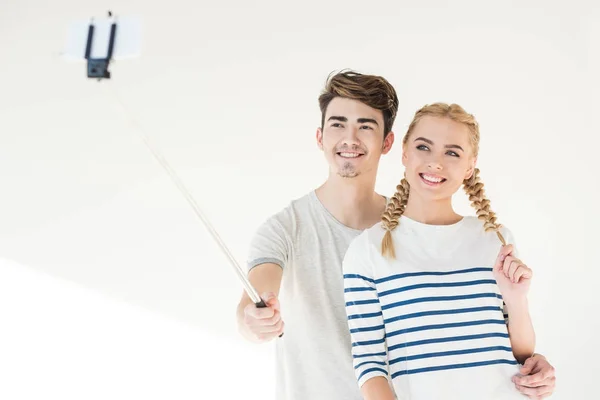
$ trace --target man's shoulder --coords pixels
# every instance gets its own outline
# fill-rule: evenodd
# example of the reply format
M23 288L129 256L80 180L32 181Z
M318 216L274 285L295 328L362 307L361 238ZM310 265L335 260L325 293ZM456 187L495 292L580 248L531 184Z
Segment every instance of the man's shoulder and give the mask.
M263 224L270 225L278 225L284 228L291 228L297 224L298 218L302 218L309 214L314 206L312 197L315 192L310 192L291 200L278 210L268 215L263 222Z

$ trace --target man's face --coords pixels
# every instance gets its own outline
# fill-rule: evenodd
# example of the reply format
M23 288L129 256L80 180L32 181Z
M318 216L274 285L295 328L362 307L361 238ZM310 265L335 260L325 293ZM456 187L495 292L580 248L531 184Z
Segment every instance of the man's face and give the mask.
M346 178L352 178L364 174L373 173L375 176L381 155L390 151L395 136L390 132L384 141L384 124L382 112L370 107L360 101L337 97L332 100L327 108L323 128L317 130L317 143L324 153L330 167L330 173Z

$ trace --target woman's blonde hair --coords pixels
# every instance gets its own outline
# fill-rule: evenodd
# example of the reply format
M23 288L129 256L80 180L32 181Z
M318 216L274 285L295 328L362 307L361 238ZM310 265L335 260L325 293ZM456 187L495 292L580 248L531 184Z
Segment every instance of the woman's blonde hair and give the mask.
M434 103L423 107L417 111L403 139L403 146L407 144L409 137L420 120L426 116L443 117L464 125L470 130L470 141L474 157L478 155L480 135L478 124L473 115L469 114L460 106L456 104ZM398 226L400 218L404 212L409 198L410 186L406 179L402 179L382 216L382 225L386 231L382 241L381 251L383 255L393 259L395 254L391 232ZM484 186L479 177L480 171L476 167L470 178L463 180L464 189L476 211L478 219L483 221L485 231L495 231L504 246L505 241L498 229L502 226L496 222L496 215L490 208L490 201L485 197Z

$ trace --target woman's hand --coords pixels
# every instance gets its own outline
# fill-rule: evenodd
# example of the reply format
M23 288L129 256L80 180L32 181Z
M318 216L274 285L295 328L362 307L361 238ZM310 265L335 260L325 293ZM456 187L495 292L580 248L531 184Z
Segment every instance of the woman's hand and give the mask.
M532 275L532 270L521 261L512 255L514 250L512 245L506 245L501 248L493 268L493 273L505 303L518 303L526 300L530 286Z

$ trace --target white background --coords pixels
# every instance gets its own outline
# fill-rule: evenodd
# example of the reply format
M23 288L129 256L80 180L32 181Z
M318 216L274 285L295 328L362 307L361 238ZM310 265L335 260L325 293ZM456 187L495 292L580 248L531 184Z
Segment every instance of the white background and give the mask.
M598 352L591 338L598 332L597 257L592 252L598 219L596 210L600 89L600 11L591 1L442 2L364 1L325 2L248 1L204 2L80 1L0 0L0 259L0 384L0 399L128 399L273 398L273 347L248 345L236 333L234 311L242 289L231 267L184 200L135 133L135 123L153 139L201 205L242 266L249 241L259 222L324 181L328 168L313 138L320 119L317 98L329 72L346 68L385 76L397 89L401 107L394 127L398 140L392 152L382 159L377 190L390 196L402 175L400 140L416 109L434 101L457 102L477 116L483 135L479 167L498 220L514 232L524 260L536 271L530 298L540 351L557 367L556 399L597 397ZM141 16L143 24L143 52L141 58L114 63L110 82L86 80L84 64L65 63L60 56L71 20L105 15L110 6L115 14ZM455 205L460 212L472 213L465 195L458 193ZM122 113L115 96L124 103L128 114Z

